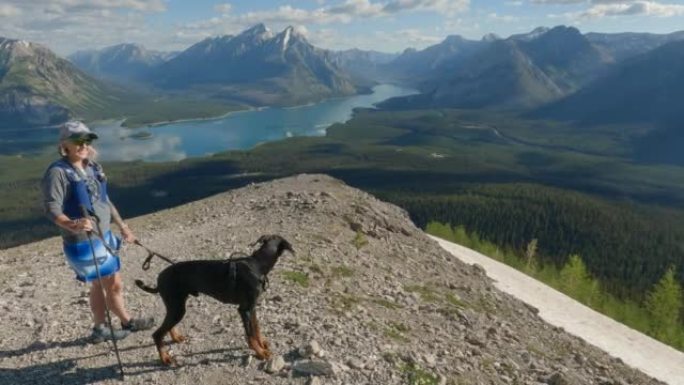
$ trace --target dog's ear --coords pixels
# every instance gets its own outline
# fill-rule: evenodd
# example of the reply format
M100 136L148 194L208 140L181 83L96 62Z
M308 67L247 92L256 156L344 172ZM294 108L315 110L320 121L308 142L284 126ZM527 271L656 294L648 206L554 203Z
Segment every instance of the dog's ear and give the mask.
M256 241L251 244L250 243L250 247L253 247L259 244L263 245L263 244L269 240L270 236L268 235L262 235Z
M280 245L280 246L283 251L286 250L293 254L293 255L297 255L296 254L292 246L287 240L283 239L282 238Z

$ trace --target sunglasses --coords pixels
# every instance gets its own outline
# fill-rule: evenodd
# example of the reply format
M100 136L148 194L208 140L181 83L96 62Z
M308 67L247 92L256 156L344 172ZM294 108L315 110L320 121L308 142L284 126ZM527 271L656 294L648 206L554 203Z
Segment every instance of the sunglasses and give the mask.
M71 143L72 143L79 146L86 145L91 145L92 141L92 139L84 138L79 138L75 139L70 139Z

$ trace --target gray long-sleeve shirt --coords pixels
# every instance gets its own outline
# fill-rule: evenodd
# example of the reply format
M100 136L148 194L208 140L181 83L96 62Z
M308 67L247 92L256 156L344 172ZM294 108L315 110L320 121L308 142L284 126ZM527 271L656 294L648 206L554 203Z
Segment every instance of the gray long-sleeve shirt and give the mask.
M53 223L59 215L64 214L64 202L73 194L72 187L65 170L61 167L55 167L53 163L46 171L41 182L41 187L43 198L43 207L46 215ZM97 181L93 167L89 166L85 168L85 172L74 168L81 178L84 178L91 192L89 193L95 214L99 219L99 226L103 234L110 230L111 216L111 203L108 198L104 203L99 197L101 193L100 189L100 185ZM83 232L77 234L63 228L59 227L63 239L65 243L73 243L87 240L87 234ZM67 162L65 159L60 161Z

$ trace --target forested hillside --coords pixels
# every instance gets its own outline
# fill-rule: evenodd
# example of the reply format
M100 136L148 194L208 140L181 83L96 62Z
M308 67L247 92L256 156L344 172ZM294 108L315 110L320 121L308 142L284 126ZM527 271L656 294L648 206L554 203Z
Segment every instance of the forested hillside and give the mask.
M410 193L391 193L386 196L389 200L407 209L416 223L423 228L431 221L461 225L489 242L522 252L532 239L538 239L538 254L542 261L560 266L566 263L571 254L580 254L586 263L589 271L613 293L638 298L660 279L669 266L678 266L677 277L684 277L684 265L681 258L684 253L684 219L681 214L654 207L647 208L632 204L610 202L583 194L538 185L517 183L468 186L454 194L418 196Z

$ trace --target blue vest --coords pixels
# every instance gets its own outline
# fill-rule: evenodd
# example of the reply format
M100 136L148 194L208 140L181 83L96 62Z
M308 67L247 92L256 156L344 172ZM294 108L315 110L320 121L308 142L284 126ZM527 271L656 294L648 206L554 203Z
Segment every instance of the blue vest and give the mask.
M63 211L70 219L74 219L83 217L81 209L81 205L85 206L89 213L94 213L93 206L94 201L91 198L92 194L89 190L86 181L73 166L63 159L53 163L50 167L58 167L64 170L70 185L63 203ZM92 169L98 188L100 194L99 199L105 203L108 201L107 190L107 183L106 178L101 166L90 160L86 167Z

